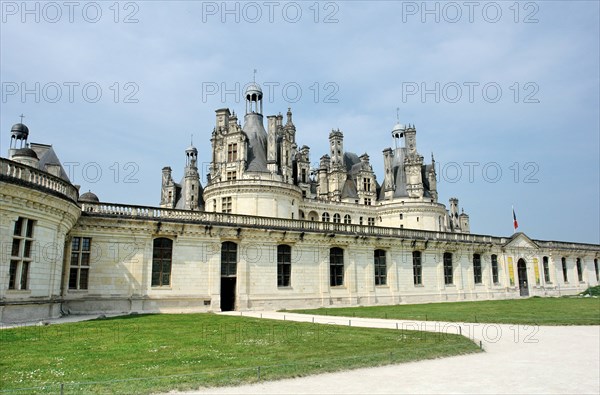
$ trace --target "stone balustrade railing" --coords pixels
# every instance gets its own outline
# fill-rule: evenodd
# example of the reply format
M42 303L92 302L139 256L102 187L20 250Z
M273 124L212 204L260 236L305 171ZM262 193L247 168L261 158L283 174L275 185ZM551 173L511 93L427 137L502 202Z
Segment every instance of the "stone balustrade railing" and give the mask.
M35 168L4 158L0 158L0 176L4 181L11 182L22 182L32 186L37 187L43 190L48 190L61 195L75 202L78 200L78 191L76 187L61 178Z
M182 210L155 207L102 203L87 203L82 203L82 211L89 216L112 217L168 221L177 221L213 225L307 232L316 232L333 235L338 234L348 234L357 236L382 237L392 237L412 240L446 242L457 242L477 245L501 247L510 241L510 238L484 235L418 230L412 229L384 227L303 220L253 216L222 213ZM589 244L536 240L535 242L542 248L548 248L581 251L599 251L599 245Z

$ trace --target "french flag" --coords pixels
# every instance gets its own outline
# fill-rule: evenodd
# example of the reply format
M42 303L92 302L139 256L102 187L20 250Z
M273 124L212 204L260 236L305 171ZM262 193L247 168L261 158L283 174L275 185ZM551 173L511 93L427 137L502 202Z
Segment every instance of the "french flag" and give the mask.
M513 222L514 230L516 231L518 227L518 223L514 209L514 207L512 208L513 214Z

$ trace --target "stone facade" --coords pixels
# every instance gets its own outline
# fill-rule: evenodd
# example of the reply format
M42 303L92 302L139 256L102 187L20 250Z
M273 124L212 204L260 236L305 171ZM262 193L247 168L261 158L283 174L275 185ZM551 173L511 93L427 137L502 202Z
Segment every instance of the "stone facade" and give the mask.
M395 147L383 149L385 174L380 186L366 154L358 156L344 150L343 135L338 129L329 134L330 150L313 169L310 165L310 149L304 145L298 148L291 110L284 125L282 115L267 116L267 130L263 127L262 92L256 83L248 89L244 127L229 109L217 110L209 178L203 188L197 167L198 151L192 145L186 150L183 180L174 183L171 167L163 168L160 203L157 208L105 203L89 192L79 196L50 145L27 144L29 129L20 123L12 127L9 159L0 158L0 234L3 240L0 267L0 323L36 320L66 314L149 312L195 312L229 310L258 310L517 298L527 296L556 296L576 293L599 283L600 245L534 240L519 232L508 238L470 234L468 215L459 212L458 199L452 198L448 209L438 201L434 159L427 165L416 149L416 128L397 124L392 131Z

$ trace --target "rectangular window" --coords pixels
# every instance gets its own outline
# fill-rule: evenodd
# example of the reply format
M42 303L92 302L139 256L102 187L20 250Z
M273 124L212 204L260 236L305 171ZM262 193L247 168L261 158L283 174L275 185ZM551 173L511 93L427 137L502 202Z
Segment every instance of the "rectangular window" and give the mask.
M453 271L452 254L450 253L444 253L443 258L444 280L445 285L449 285L453 284Z
M578 279L579 282L583 282L583 272L582 267L581 258L576 258L576 267L577 271Z
M306 183L307 181L306 182L306 177L307 173L305 168L302 168L301 171L301 181L302 183Z
M363 190L367 192L370 192L371 190L371 183L369 178L363 178Z
M546 256L544 256L543 259L543 270L545 283L551 283L549 265L549 258Z
M375 285L387 285L387 273L386 256L386 252L383 250L374 250L374 257Z
M291 247L287 245L278 245L277 252L277 281L278 287L290 287L291 267Z
M563 279L565 283L568 283L568 278L567 267L566 258L562 256L561 260L563 276Z
M15 223L13 233L13 238L11 248L11 254L9 270L9 276L8 289L17 290L24 290L29 288L29 271L31 266L33 245L33 240L35 220L19 217Z
M343 249L336 247L330 249L330 286L342 286L344 283L344 266Z
M371 198L364 198L364 204L370 206L372 202Z
M482 282L482 273L481 258L480 254L473 254L473 267L474 283L477 284L481 284Z
M600 282L600 274L598 260L596 257L594 260L595 273L596 275L597 282Z
M225 213L231 213L232 211L232 197L223 197L222 200L222 212Z
M497 255L493 254L495 255L491 255L492 276L492 279L494 284L498 284L499 282L499 273Z
M236 172L234 171L228 171L226 175L227 177L227 181L231 181L236 180Z
M413 284L416 285L422 285L422 259L421 261L422 256L420 251L413 251L412 255L413 261Z
M227 155L228 160L226 161L231 162L237 161L237 143L231 143L233 144L228 144L228 157Z
M71 244L71 253L69 277L69 289L74 290L84 290L88 289L88 284L91 248L91 238L81 237L73 237Z
M170 286L172 259L172 252L173 242L171 239L163 238L155 238L153 244L153 250L152 271L151 286L155 287L166 286Z
M368 220L368 226L375 226L375 218L373 217L369 217Z

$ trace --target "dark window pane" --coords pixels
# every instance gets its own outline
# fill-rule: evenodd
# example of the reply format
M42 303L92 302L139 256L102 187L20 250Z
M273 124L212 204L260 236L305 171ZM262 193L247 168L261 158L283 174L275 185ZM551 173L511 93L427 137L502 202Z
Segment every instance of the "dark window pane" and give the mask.
M89 269L82 268L80 270L79 289L88 289L88 281Z
M70 269L69 284L69 289L77 289L77 279L78 269L76 268L72 268Z
M15 289L16 283L16 276L18 264L18 261L12 261L10 262L9 275L9 284L8 289Z
M27 289L28 287L28 282L29 266L30 266L29 262L22 262L21 272L21 276L20 289Z
M19 239L13 239L11 254L11 256L20 256L20 244L21 240Z
M495 283L495 284L499 282L499 272L498 268L497 255L492 255L491 257L492 271L493 283Z
M16 222L15 223L14 231L14 235L21 236L23 222L23 218L18 218Z
M32 240L25 240L25 243L23 257L28 258L32 257L31 256L31 254Z
M27 224L26 237L30 238L34 237L33 236L34 220L28 220Z
M453 284L453 273L452 254L450 253L444 253L443 259L444 271L444 280L446 285L449 285Z
M90 253L81 253L81 266L89 266L90 258Z
M79 264L79 253L77 252L72 252L71 255L71 266L78 266Z

